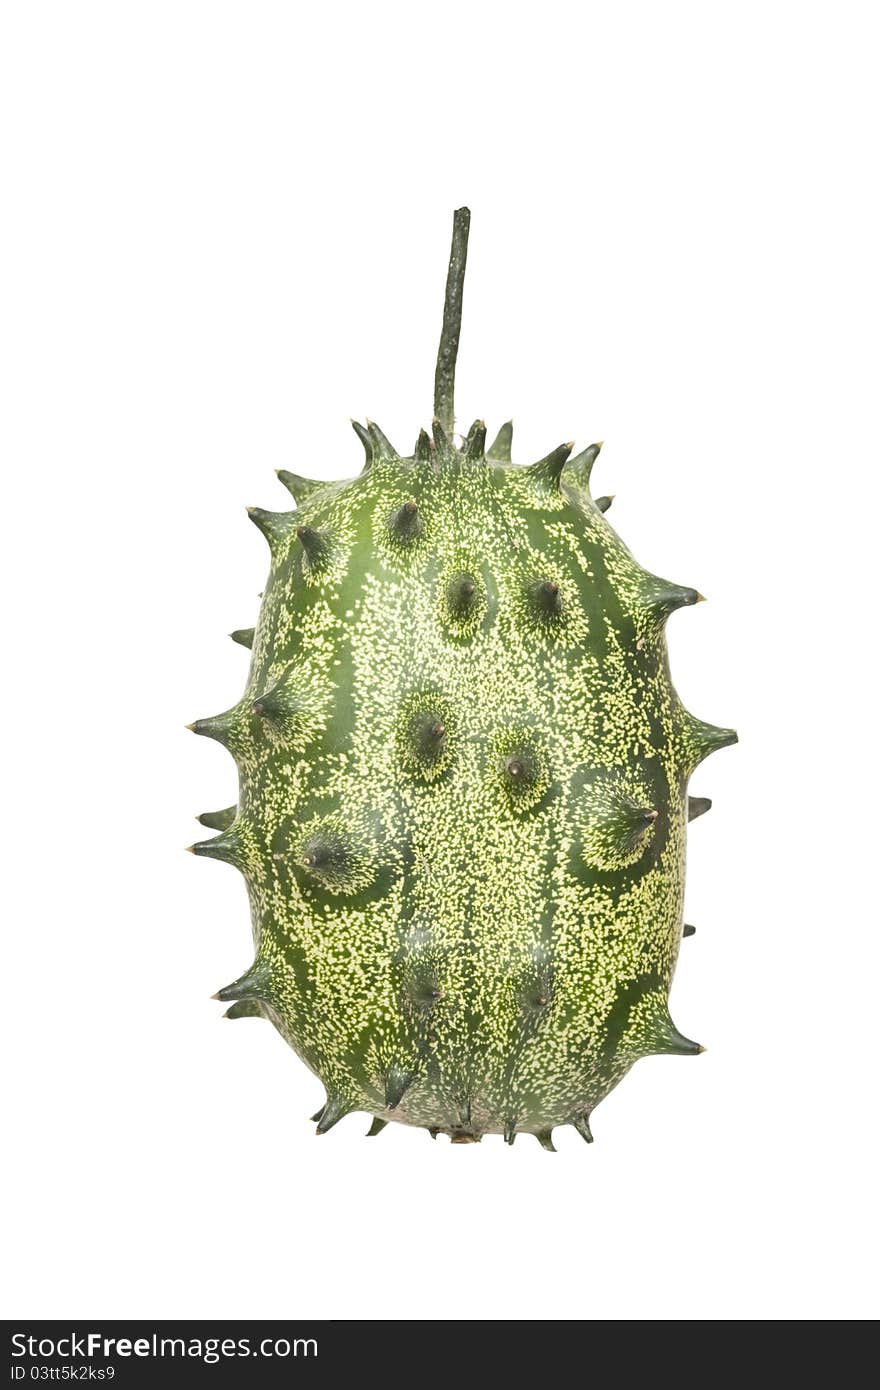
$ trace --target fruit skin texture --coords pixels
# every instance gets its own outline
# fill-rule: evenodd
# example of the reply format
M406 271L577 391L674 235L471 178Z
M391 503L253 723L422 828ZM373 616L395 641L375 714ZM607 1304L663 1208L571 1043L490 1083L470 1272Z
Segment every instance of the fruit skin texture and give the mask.
M354 1109L374 1115L373 1135L391 1118L466 1142L490 1133L532 1132L549 1148L553 1126L571 1123L589 1141L589 1114L641 1056L702 1051L671 1023L667 1000L682 934L688 778L705 756L737 738L688 714L670 682L664 627L669 614L701 597L640 568L588 492L599 444L572 458L568 443L527 468L510 464L510 425L487 450L483 422L476 422L459 449L439 419L410 456L401 457L375 425L354 426L367 454L363 473L352 480L330 484L282 474L297 501L295 511L250 513L270 545L270 570L256 632L232 635L253 650L245 694L232 710L192 727L224 744L239 766L238 806L203 818L221 833L193 849L237 867L247 884L254 930L255 959L242 978L219 992L231 1016L269 1019L327 1087L319 1133ZM691 798L691 817L709 807Z

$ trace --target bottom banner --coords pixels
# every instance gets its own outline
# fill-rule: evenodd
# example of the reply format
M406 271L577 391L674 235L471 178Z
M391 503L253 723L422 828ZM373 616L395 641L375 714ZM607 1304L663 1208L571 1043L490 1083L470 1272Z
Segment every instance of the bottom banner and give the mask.
M8 1368L0 1374L12 1387L59 1381L118 1387L155 1386L163 1377L185 1386L236 1384L255 1385L290 1385L292 1377L302 1376L306 1382L318 1375L318 1366L337 1374L363 1366L363 1343L345 1323L323 1322L104 1321L95 1319L64 1322L38 1320L4 1322Z
M861 1379L863 1358L856 1363L854 1350L825 1349L824 1323L799 1324L796 1336L773 1339L771 1319L715 1336L711 1344L665 1320L660 1332L654 1323L638 1320L622 1339L618 1322L549 1322L461 1320L448 1335L427 1321L195 1321L173 1321L80 1319L67 1322L40 1320L4 1321L7 1362L0 1379L13 1387L58 1381L136 1389L170 1382L174 1386L304 1386L323 1383L322 1372L335 1388L342 1378L381 1379L386 1386L404 1380L408 1385L437 1376L456 1384L485 1376L490 1380L545 1381L586 1366L600 1369L622 1355L627 1380L674 1371L676 1390L701 1390L720 1375L750 1384L757 1364L768 1374L790 1380L799 1363L815 1378L837 1383L849 1363L846 1379Z

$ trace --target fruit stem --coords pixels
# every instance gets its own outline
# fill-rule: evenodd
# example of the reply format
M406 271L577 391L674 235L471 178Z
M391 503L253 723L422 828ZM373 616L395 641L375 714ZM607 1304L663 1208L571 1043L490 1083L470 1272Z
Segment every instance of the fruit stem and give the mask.
M454 212L452 241L446 285L443 320L435 376L434 401L434 415L440 422L447 435L451 437L454 426L454 381L461 326L464 282L470 221L470 210L464 206Z

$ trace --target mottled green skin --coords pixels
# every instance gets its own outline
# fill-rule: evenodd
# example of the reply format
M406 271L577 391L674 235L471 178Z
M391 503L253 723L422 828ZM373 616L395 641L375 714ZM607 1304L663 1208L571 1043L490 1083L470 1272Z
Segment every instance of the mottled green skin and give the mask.
M588 1115L637 1059L650 1053L699 1051L672 1026L666 1002L681 938L688 776L705 755L736 737L697 721L683 708L670 681L663 627L669 612L699 596L657 580L638 566L586 491L596 447L560 471L567 449L530 470L482 456L483 429L475 427L465 456L435 427L436 447L423 437L414 459L400 459L372 426L366 470L352 482L301 486L297 511L253 517L269 539L272 557L244 696L232 712L195 727L221 739L237 758L240 786L237 818L218 838L195 848L236 864L248 884L256 948L255 967L220 997L241 1000L230 1013L267 1016L327 1087L322 1129L353 1108L464 1138L532 1131L548 1143L552 1126L572 1122L589 1139Z

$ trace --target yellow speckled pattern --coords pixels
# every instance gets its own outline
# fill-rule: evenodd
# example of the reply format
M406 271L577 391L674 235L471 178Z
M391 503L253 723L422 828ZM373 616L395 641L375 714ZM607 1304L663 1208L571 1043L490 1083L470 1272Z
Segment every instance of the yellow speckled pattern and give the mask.
M530 1131L547 1143L553 1126L571 1122L589 1139L589 1113L640 1056L699 1050L672 1026L666 1001L681 938L688 776L700 759L736 736L697 721L682 708L669 678L663 627L670 612L700 597L643 572L594 504L576 471L517 468L481 457L482 427L472 432L467 458L434 427L437 446L420 443L417 459L400 459L375 426L357 431L367 444L368 466L356 480L331 486L302 485L307 498L300 512L253 515L270 544L271 561L245 694L233 711L195 727L225 743L238 763L240 787L236 822L196 851L233 862L248 882L257 954L252 969L221 997L240 1000L231 1013L266 1015L327 1086L319 1129L353 1109L465 1138Z

